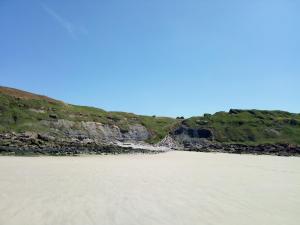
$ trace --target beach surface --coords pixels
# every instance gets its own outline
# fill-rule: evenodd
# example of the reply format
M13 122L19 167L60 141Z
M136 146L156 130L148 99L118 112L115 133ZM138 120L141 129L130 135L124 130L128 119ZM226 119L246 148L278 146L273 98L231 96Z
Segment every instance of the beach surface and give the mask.
M16 157L4 156L0 157L0 225L88 225L92 224L111 225L256 225L300 225L300 157L288 157L245 155L172 151L158 154L104 155L98 156L62 157Z

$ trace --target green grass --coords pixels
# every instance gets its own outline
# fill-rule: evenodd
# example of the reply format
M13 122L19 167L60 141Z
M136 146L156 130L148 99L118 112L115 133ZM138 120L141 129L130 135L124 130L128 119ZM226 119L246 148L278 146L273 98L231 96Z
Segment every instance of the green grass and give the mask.
M48 128L37 122L44 120L49 120L51 116L55 116L58 119L64 119L76 122L86 121L91 121L105 124L118 126L122 132L127 132L130 125L141 124L145 126L147 130L152 134L148 141L150 143L154 143L159 141L167 135L170 130L177 122L175 119L164 117L138 116L132 113L118 112L108 112L104 110L92 107L72 105L57 101L58 102L52 102L42 99L23 99L0 93L0 131L5 132L12 131L16 132L31 131L44 131Z
M144 116L123 112L109 112L98 108L66 104L60 101L52 100L45 98L22 98L6 94L0 93L0 132L18 132L29 131L44 132L49 128L38 122L42 120L50 120L54 115L58 119L64 119L76 122L89 121L118 126L123 133L127 132L130 125L140 124L146 127L151 135L147 142L151 143L155 143L161 140L171 131L181 124L181 123L191 128L207 128L212 130L216 141L224 143L239 143L250 144L273 143L283 143L300 144L300 114L294 114L282 111L248 110L232 110L229 112L218 112L213 115L207 114L200 117L192 117L188 119L182 120L165 117Z
M163 139L178 123L179 122L171 118L163 117L154 117L144 116L140 116L139 119L140 123L143 125L151 132L152 136L148 141L150 143L155 143Z
M300 144L300 114L294 114L282 111L249 110L238 110L237 112L233 111L232 113L220 112L213 115L208 115L201 117L193 117L183 121L184 124L192 128L208 128L212 130L215 136L215 140L220 142L233 143L255 144L270 143L283 143Z

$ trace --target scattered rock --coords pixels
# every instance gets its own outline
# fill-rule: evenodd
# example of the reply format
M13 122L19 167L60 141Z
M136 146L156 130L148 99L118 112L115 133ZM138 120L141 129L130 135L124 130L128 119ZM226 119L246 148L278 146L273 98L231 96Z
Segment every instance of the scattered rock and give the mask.
M55 139L56 138L50 135L45 133L43 134L41 134L39 133L37 137L39 137L37 138L43 141L54 141Z

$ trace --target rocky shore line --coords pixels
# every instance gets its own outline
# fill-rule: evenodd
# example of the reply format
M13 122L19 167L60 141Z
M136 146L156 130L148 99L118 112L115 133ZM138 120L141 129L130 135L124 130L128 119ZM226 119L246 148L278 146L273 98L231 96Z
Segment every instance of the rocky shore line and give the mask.
M87 154L115 154L138 153L160 153L172 150L206 152L214 152L227 153L244 154L267 155L290 156L300 156L300 145L282 144L263 144L257 145L235 144L227 144L208 141L203 139L201 142L194 143L190 141L180 145L171 137L166 138L160 145L151 145L139 142L140 143L108 142L98 142L97 140L69 138L59 138L49 135L30 132L18 133L10 133L0 134L0 155L56 155L61 156Z
M255 145L233 144L220 144L216 143L218 144L211 144L206 146L200 147L186 147L182 149L185 151L208 152L232 153L237 154L244 154L265 155L289 156L300 156L300 146L293 145L287 144L265 144Z
M0 155L53 155L62 156L88 154L118 154L141 153L146 153L153 154L157 153L164 152L163 150L155 149L155 151L150 149L127 146L126 145L122 146L112 143L98 143L96 142L76 139L54 139L54 137L42 134L38 134L29 132L19 134L13 133L0 134Z

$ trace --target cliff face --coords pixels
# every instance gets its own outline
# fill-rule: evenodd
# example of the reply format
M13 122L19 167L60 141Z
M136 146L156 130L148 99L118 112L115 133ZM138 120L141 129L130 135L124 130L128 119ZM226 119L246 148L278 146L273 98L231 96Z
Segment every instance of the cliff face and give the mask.
M42 151L46 149L73 149L83 148L87 150L91 149L97 149L101 152L104 146L112 145L116 146L119 143L147 143L158 147L162 146L175 149L201 151L216 151L242 153L295 155L300 154L300 115L281 111L245 110L232 109L228 112L218 112L213 115L207 114L203 116L185 119L181 117L177 119L162 117L136 115L132 113L116 112L108 112L98 108L72 105L44 96L34 94L11 88L0 87L0 149L37 149Z
M45 120L41 121L44 127L48 128L56 136L64 136L72 139L85 140L93 140L100 143L106 143L116 141L145 141L150 138L150 134L148 130L143 126L139 124L129 125L126 132L122 132L120 128L115 125L103 124L98 122L94 122L90 121L86 122L85 121L77 122L61 119L57 120Z

